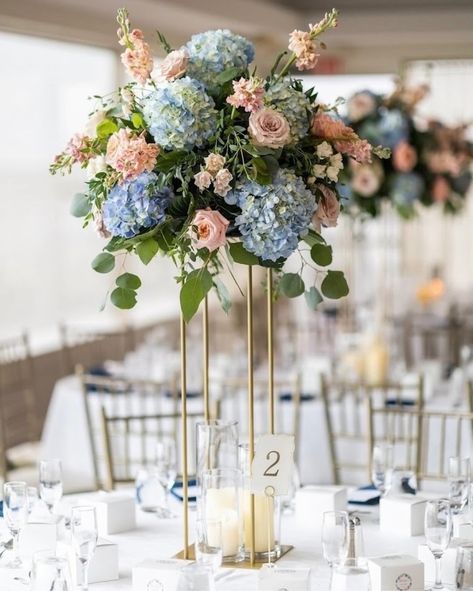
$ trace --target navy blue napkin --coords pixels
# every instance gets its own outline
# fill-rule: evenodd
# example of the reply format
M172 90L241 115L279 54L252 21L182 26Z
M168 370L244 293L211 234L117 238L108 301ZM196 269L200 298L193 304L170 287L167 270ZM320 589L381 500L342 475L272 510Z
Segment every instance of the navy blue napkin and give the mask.
M314 400L315 399L315 395L305 393L301 393L300 398L301 402L305 402ZM285 392L287 393L281 393L279 396L279 400L282 401L292 401L293 397L293 394L289 392Z
M183 481L176 481L171 490L171 494L180 501L183 501ZM197 483L196 479L188 479L188 487L196 487ZM191 502L196 502L196 495L190 495L188 500Z
M371 506L378 505L380 501L380 494L378 493L377 495L366 501L361 501L348 499L348 503L350 504L357 505L366 505ZM366 486L360 487L356 490L367 490L367 491L371 490L376 491L376 487L372 484Z

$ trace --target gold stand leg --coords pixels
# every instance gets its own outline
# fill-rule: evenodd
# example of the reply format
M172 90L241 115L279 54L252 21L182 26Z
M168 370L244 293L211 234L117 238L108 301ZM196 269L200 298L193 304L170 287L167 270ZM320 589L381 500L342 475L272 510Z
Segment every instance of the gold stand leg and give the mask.
M254 355L253 350L253 284L252 267L248 266L247 293L247 345L248 361L248 411L249 433L249 456L250 476L251 474L251 465L254 455L254 370L253 359ZM255 561L255 499L254 494L250 494L250 538L251 542L250 553L250 565L254 567Z
M206 423L208 424L210 420L209 384L209 328L208 305L207 295L204 300L203 309L202 325L203 345L203 387L204 409L204 418Z
M274 385L274 352L273 329L273 321L274 317L273 310L273 278L272 269L268 268L267 271L267 336L268 358L268 382L269 404L268 415L269 429L270 434L275 434L275 408Z
M188 451L187 428L187 377L186 344L186 327L184 319L181 312L180 323L180 337L181 359L181 430L182 432L181 445L183 489L183 531L184 543L183 558L188 560L189 550L189 529L188 525L189 519L188 473Z

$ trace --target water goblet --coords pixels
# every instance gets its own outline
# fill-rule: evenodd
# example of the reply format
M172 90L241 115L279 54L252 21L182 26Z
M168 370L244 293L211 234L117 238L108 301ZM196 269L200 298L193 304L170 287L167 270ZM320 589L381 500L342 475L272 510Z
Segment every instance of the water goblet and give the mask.
M174 440L170 438L164 438L157 442L156 449L156 466L158 479L165 492L164 499L164 505L158 508L157 515L161 518L171 518L176 517L169 507L169 497L171 489L176 480L177 472L177 457L176 444Z
M445 591L441 579L441 560L444 553L448 547L452 536L452 513L449 500L445 499L440 499L427 502L425 516L425 535L427 544L435 559L435 583L431 591Z
M372 481L374 485L379 491L381 496L385 496L389 490L391 486L392 475L394 467L394 447L390 444L378 444L374 446L372 454Z
M72 591L73 589L69 567L69 564L66 558L58 557L52 552L47 550L36 552L33 556L33 562L31 576L31 591Z
M458 514L466 508L468 504L470 491L471 471L470 458L450 457L448 463L449 498L452 510L454 514Z
M19 539L20 533L27 521L28 513L28 507L27 486L25 482L15 481L4 483L4 516L7 527L13 538L13 551L14 557L12 561L7 564L7 568L21 568L23 565L19 552Z
M98 535L97 528L96 512L94 507L88 506L80 506L72 508L71 519L72 543L77 557L82 567L82 590L87 591L88 587L88 572L90 561L94 554L96 548Z
M197 562L210 565L214 573L221 565L223 558L222 524L221 520L200 518L196 520L196 532L195 551Z
M41 460L40 462L39 469L40 493L40 497L46 504L50 513L53 514L56 506L62 497L63 491L62 476L61 463L59 459Z

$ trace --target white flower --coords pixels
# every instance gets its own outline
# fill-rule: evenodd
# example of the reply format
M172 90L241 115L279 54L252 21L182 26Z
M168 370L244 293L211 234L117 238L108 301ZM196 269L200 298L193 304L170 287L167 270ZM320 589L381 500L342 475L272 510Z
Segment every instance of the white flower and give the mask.
M339 168L332 166L328 166L326 170L326 174L329 179L334 182L338 181L338 177L340 170Z
M342 156L339 152L330 158L330 166L338 169L339 170L343 169L344 167Z
M326 158L330 157L333 153L333 151L332 147L328 142L324 141L322 143L317 146L316 151L318 157L321 158Z
M90 181L94 176L100 172L106 172L106 165L105 156L101 155L89 160L86 170L87 177Z
M325 178L326 174L325 169L326 169L325 165L321 165L319 164L313 166L312 171L313 175L317 178Z
M85 135L92 138L95 138L97 134L97 127L100 123L106 119L107 115L105 110L99 110L90 115L90 116L85 127Z

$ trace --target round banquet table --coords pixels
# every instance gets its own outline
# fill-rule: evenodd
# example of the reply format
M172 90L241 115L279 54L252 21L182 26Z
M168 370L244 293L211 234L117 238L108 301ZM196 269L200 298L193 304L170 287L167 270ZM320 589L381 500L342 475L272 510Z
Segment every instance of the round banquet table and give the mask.
M132 591L131 575L132 567L147 559L172 557L182 549L182 521L180 517L168 520L159 519L155 516L137 510L137 528L129 532L113 535L107 535L107 539L118 544L120 577L118 581L90 584L90 591ZM303 520L294 515L283 515L281 542L294 545L294 549L279 560L278 564L285 566L311 568L311 591L329 591L330 583L330 571L322 556L320 537L320 531L306 514ZM378 508L362 506L359 513L362 522L365 551L366 556L378 556L388 554L408 554L417 557L417 546L424 541L424 536L410 537L403 537L380 532L377 520ZM229 572L230 568L222 568L217 575L217 590L233 591L244 589L252 591L257 589L257 571L237 568ZM7 591L25 591L25 585L12 579L19 573L2 568L0 563L0 589ZM97 493L65 496L63 504L83 504L94 499ZM182 505L173 499L173 510L182 514ZM192 535L195 512L191 510L190 531ZM2 522L0 528L5 528Z

